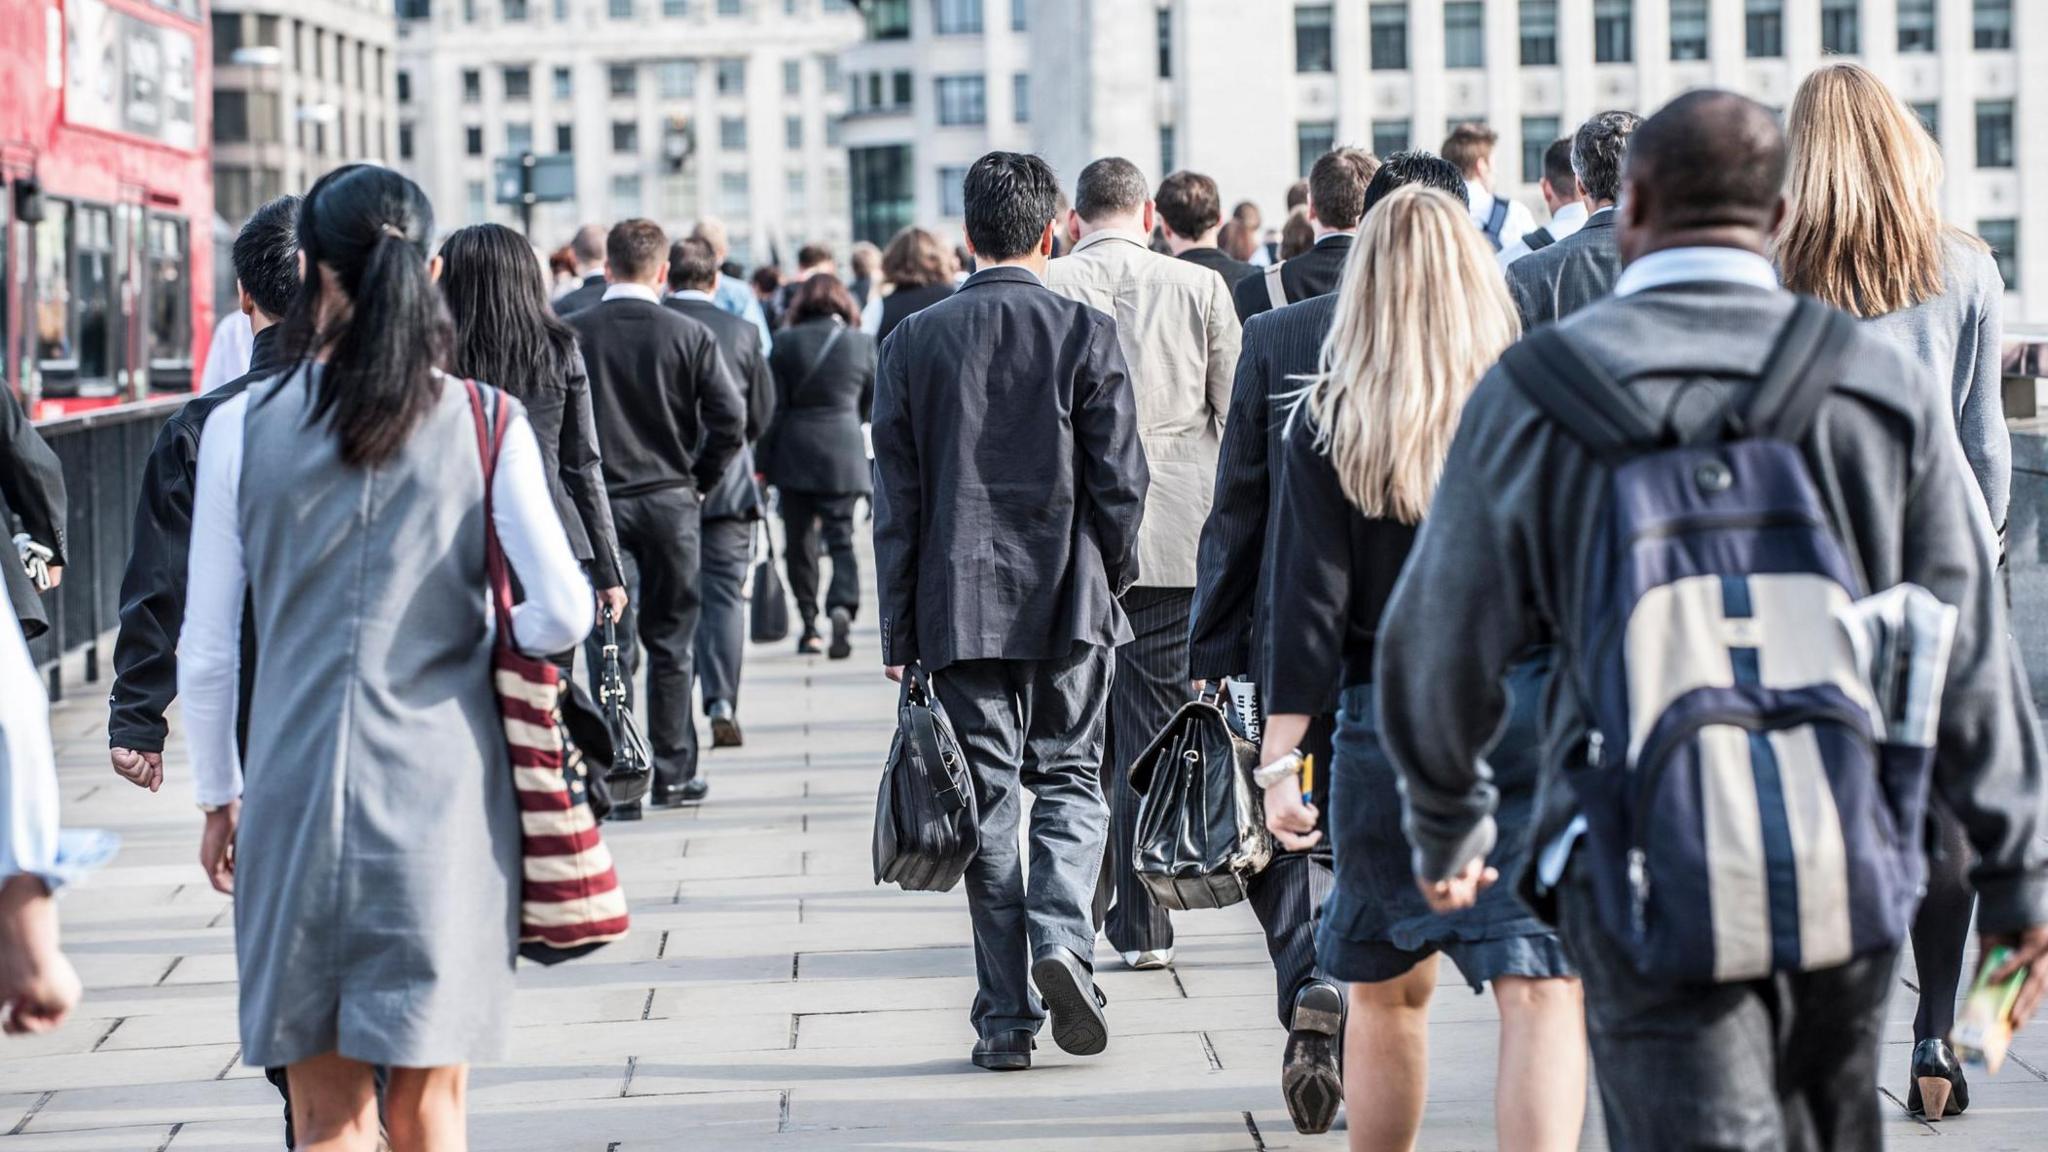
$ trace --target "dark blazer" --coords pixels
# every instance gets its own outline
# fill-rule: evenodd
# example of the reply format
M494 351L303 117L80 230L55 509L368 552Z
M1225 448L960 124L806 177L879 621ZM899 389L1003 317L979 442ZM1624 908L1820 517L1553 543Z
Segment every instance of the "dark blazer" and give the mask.
M288 365L283 353L282 325L273 324L254 336L248 373L189 401L166 421L145 463L134 523L133 542L120 590L119 629L113 651L114 681L110 695L109 746L161 753L168 733L165 714L176 693L176 652L184 614L197 459L203 428L213 411L259 381L272 377ZM243 633L243 701L247 701L255 669L253 654L254 630L246 618ZM246 728L246 718L238 714L238 728Z
M1281 280L1289 304L1336 292L1354 238L1348 234L1333 234L1323 238L1308 251L1282 263ZM1272 309L1263 269L1260 275L1246 278L1233 285L1233 299L1240 322Z
M557 316L565 318L574 313L588 308L600 302L607 287L607 281L604 273L595 273L585 278L581 285L565 294L553 303Z
M707 494L715 488L732 458L744 445L745 413L740 389L710 329L652 301L619 297L572 314L566 322L577 332L588 372L606 485L612 499L687 486Z
M65 563L66 539L66 492L60 461L33 427L11 390L0 382L0 546L0 570L12 605L26 637L32 639L48 631L49 623L40 595L24 571L12 541L16 518L32 540L56 552L50 563L58 567Z
M1592 214L1579 232L1517 260L1506 268L1507 285L1521 316L1524 331L1559 320L1610 294L1621 269L1615 210L1609 206Z
M1025 268L999 266L974 274L954 295L906 320L883 346L873 409L875 543L883 661L892 665L919 661L929 670L972 659L1041 660L1068 657L1076 644L1115 645L1133 636L1117 597L1138 580L1137 542L1149 481L1130 380L1111 317L1052 292Z
M760 464L771 485L788 491L821 494L865 494L871 491L870 468L861 426L871 420L876 364L875 344L868 336L835 319L810 319L777 332L769 360L777 391L777 417L761 443Z
M898 325L907 317L953 295L956 290L951 283L941 282L933 284L896 290L884 298L880 323L876 336L877 342L885 341Z
M710 329L729 365L733 367L742 390L746 408L745 445L733 457L719 483L706 498L701 514L704 520L731 519L759 519L763 506L755 476L757 465L753 446L769 426L775 411L775 385L762 352L759 331L749 320L724 311L714 301L669 296L662 305Z
M1233 259L1218 248L1213 246L1188 249L1180 254L1179 258L1218 272L1233 290L1242 281L1248 277L1261 274L1262 270L1259 266Z
M1276 413L1273 397L1293 390L1289 376L1316 372L1321 345L1335 318L1337 297L1329 293L1255 317L1246 323L1220 452L1211 511L1200 533L1196 585L1190 616L1189 678L1204 679L1252 675L1262 670L1267 606L1261 591L1268 525L1278 509L1279 486L1273 482L1269 462L1280 459L1284 413Z
M603 473L587 373L580 351L575 351L560 378L544 382L521 399L537 442L552 497L576 558L585 563L596 588L614 588L622 583L616 539Z

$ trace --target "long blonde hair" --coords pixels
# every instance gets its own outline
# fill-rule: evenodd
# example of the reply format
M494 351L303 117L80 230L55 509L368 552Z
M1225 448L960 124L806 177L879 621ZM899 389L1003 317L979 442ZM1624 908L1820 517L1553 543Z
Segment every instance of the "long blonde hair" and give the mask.
M1839 62L1816 69L1800 84L1789 113L1790 188L1788 213L1775 242L1775 256L1784 285L1863 318L1884 315L1918 304L1942 292L1946 241L1957 239L1981 247L1973 236L1943 224L1937 198L1945 170L1939 149L1917 117L1874 73L1855 63Z
M1520 335L1520 322L1495 258L1461 202L1441 190L1412 185L1392 193L1368 212L1342 274L1334 322L1321 350L1320 371L1307 379L1290 420L1305 413L1314 428L1316 447L1331 459L1346 498L1366 516L1418 524L1430 506L1466 398L1486 371Z

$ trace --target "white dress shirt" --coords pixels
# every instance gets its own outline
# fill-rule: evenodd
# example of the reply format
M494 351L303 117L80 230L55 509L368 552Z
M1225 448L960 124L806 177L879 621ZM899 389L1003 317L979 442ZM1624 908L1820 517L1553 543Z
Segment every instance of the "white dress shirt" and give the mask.
M1536 228L1533 215L1527 207L1518 201L1505 200L1507 211L1499 236L1503 248ZM1475 182L1467 181L1466 186L1469 200L1470 214L1476 226L1484 230L1493 210L1496 197L1490 190Z
M1583 201L1573 200L1560 207L1543 227L1550 233L1553 243L1564 240L1583 228L1590 214ZM1516 236L1512 242L1505 244L1498 258L1503 269L1533 251L1526 242L1525 237L1535 228Z
M223 317L216 325L209 345L199 390L202 395L248 373L253 350L253 330L249 317L237 310Z
M647 285L631 283L615 283L608 285L601 298L601 303L619 299L634 299L656 304L660 304L660 296L656 291Z
M1775 268L1767 258L1754 252L1729 247L1685 247L1661 250L1642 257L1626 266L1616 281L1613 290L1615 297L1624 297L1649 289L1682 283L1715 282L1730 283L1771 290L1781 287Z

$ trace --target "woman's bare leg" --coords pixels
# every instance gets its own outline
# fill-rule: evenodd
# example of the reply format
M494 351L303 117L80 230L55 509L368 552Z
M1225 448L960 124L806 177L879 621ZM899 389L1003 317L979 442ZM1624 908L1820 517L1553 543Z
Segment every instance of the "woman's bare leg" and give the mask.
M330 1053L290 1065L287 1071L295 1133L300 1152L375 1152L379 1131L375 1089L371 1066Z
M1350 1152L1410 1152L1420 1127L1427 1088L1427 1040L1428 1006L1437 978L1437 958L1433 955L1402 975L1380 982L1349 984L1349 1012L1345 1027L1345 1100Z
M1582 988L1575 978L1498 977L1492 984L1502 1020L1496 1098L1496 1127L1500 1148L1509 1152L1567 1152L1578 1147L1586 1103L1588 1061Z
M390 1068L385 1099L387 1128L393 1152L467 1152L466 1121L467 1064L431 1068Z

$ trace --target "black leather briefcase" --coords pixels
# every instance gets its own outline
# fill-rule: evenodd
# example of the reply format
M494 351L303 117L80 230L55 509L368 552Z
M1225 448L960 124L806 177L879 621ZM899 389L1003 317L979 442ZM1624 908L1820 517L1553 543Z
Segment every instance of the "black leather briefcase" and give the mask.
M899 721L878 792L873 843L875 883L893 883L912 891L948 891L955 886L979 850L977 803L968 766L941 705L932 694L928 676L917 664L905 667L898 712Z
M1183 707L1131 766L1131 786L1142 795L1133 847L1132 868L1158 903L1171 910L1224 907L1245 899L1247 879L1266 868L1274 853L1274 840L1265 826L1261 792L1250 778L1257 764L1258 748L1229 728L1216 696L1207 693Z

